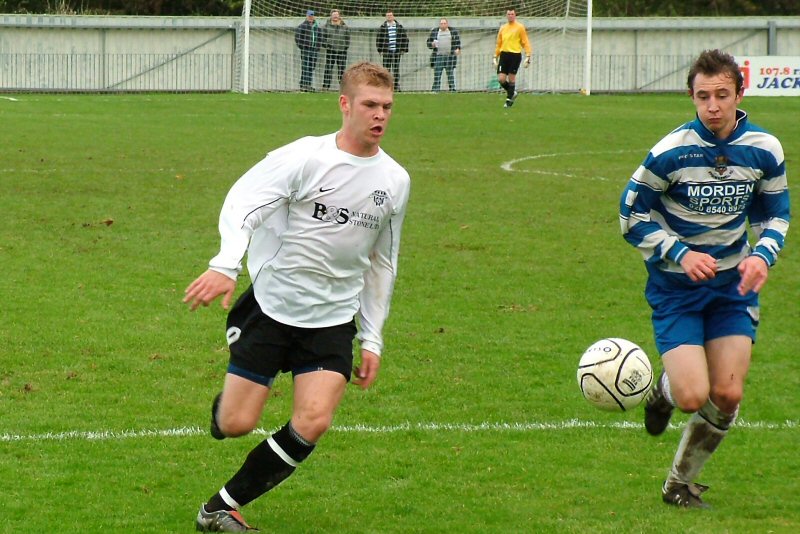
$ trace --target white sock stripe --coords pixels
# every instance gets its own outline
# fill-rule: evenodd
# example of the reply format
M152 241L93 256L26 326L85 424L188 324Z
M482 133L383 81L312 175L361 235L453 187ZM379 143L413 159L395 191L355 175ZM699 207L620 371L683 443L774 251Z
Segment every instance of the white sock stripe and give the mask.
M277 443L271 435L267 440L268 443L272 449L284 462L293 467L297 467L298 463L287 454Z
M674 407L677 406L672 396L668 375L665 372L662 376L661 381L662 391L664 396L668 403Z
M225 487L223 486L219 493L220 496L226 504L232 507L237 510L241 508L241 507L230 495L227 491Z

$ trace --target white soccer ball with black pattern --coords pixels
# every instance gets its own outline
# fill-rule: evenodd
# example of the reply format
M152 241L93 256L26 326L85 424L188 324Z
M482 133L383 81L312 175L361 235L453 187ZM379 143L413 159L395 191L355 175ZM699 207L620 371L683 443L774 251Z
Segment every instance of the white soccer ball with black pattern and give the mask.
M596 342L586 349L580 360L577 372L577 380L583 395L593 406L606 411L627 411L639 405L649 390L653 380L652 366L646 353L635 343L622 338L606 338Z

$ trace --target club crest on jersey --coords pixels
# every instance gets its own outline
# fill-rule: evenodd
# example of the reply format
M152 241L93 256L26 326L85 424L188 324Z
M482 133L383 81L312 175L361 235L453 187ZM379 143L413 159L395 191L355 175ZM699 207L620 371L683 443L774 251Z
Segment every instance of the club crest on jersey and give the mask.
M726 156L722 155L718 155L715 159L715 166L713 171L709 171L709 174L713 177L717 179L725 179L731 176L732 172L728 168L728 161Z
M388 197L387 193L382 190L375 190L371 196L376 206L382 206Z

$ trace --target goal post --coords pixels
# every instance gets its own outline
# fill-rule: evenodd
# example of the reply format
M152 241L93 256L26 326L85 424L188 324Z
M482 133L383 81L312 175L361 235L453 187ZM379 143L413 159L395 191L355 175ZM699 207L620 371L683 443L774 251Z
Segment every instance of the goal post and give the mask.
M429 45L431 36L442 17L459 33L461 46L454 71L455 87L460 92L498 91L497 76L492 62L498 29L506 22L506 8L503 4L491 5L484 0L445 0L378 2L366 0L317 1L283 0L245 0L235 42L233 79L236 92L338 90L339 64L365 60L383 63L387 56L379 53L377 41L388 10L392 8L395 19L408 37L408 50L399 55L399 87L404 92L431 92L434 75ZM522 92L569 92L591 94L591 56L592 0L529 0L516 3L517 21L525 25L533 50L530 68L519 68L517 87ZM333 10L341 16L336 20L332 19Z
M249 94L249 63L248 59L250 54L250 24L251 0L245 0L243 6L242 25L241 30L242 34L241 39L242 43L241 47L241 51L237 51L237 58L236 63L240 71L234 78L237 83L241 84L240 91L245 94Z
M591 94L591 79L592 57L592 0L586 0L587 4L586 19L586 30L584 64L584 82L581 93L587 96Z

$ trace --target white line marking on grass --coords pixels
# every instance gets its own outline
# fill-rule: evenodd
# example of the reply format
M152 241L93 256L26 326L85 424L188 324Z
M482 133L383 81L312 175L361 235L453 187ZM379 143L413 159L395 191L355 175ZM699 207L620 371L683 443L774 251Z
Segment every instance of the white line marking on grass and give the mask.
M18 102L19 101L17 98L4 96L2 97L0 97L0 99L6 100L14 102Z
M573 419L560 422L538 422L516 423L491 422L475 423L404 423L397 425L375 426L365 425L333 426L330 432L377 434L416 431L430 432L434 431L465 432L501 431L506 432L523 432L556 431L574 429L594 429L639 430L644 425L628 421L609 423ZM0 442L84 441L107 441L143 438L186 437L203 436L208 433L207 429L193 426L161 430L82 431L51 432L25 435L17 434L0 434ZM771 422L738 420L734 427L753 430L794 430L800 428L798 421ZM252 434L269 436L278 429L256 428ZM672 430L682 426L671 425Z
M216 173L220 172L220 168L190 168L186 169L164 168L147 168L143 167L131 168L116 168L104 167L102 176L124 174L133 174L140 175L144 173L170 174L181 179L202 173ZM40 168L36 169L30 168L0 168L0 174L45 174L64 173L63 168Z
M522 172L527 173L575 178L580 176L573 174L548 170L522 169L515 169L515 165L523 161L570 156L583 156L595 154L619 154L633 152L646 152L647 149L624 149L620 150L594 151L556 153L546 154L538 154L515 159L502 163L500 167L507 172ZM596 179L604 181L609 180L605 177L599 176L590 176L589 179Z

